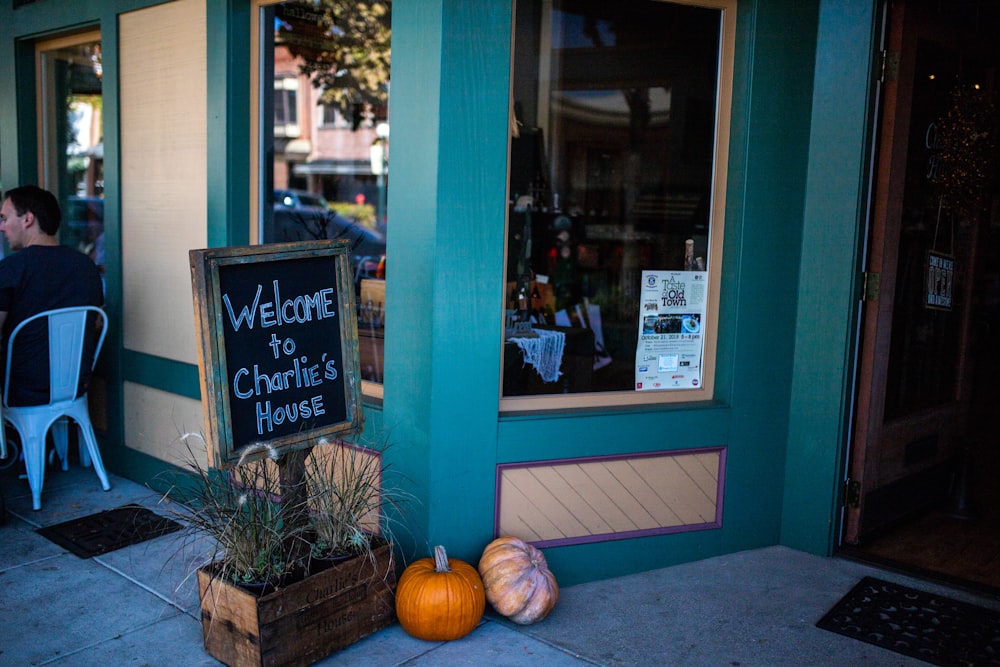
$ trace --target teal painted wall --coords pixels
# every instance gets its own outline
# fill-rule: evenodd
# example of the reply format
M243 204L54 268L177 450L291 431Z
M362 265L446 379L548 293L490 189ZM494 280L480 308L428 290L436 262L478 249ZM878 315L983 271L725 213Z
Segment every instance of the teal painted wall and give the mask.
M872 0L747 0L739 5L715 401L710 404L498 417L506 198L507 120L512 4L507 0L394 0L389 266L384 405L365 407L370 435L384 434L392 444L386 460L415 500L406 505L400 546L405 559L427 556L434 545L444 543L451 555L475 562L492 535L497 464L723 445L728 449L722 529L547 549L549 561L563 585L778 543L829 554L843 447L863 180L873 4ZM241 0L208 0L209 170L209 245L244 244L250 177L243 144L249 131L246 45L249 5ZM120 376L185 396L197 396L197 371L193 367L133 353L122 355ZM0 175L10 184L32 166L33 131L23 129L25 104L0 109ZM48 1L14 12L7 2L0 11L8 36L29 36L64 27L61 11L70 3ZM105 25L107 66L114 68L113 27L117 11L158 3L92 0L72 3L75 17ZM115 459L116 471L145 481L155 476L159 462L131 453ZM13 40L0 41L0 95L18 90Z
M870 84L877 42L875 5L871 0L826 0L820 4L811 135L803 222L802 263L809 269L800 275L792 389L782 523L782 544L816 553L828 553L836 542L848 423L851 412L851 383L862 254L865 202L870 149L869 114L874 103Z
M724 525L720 530L548 549L546 554L564 582L611 576L725 552L779 543L781 539L788 432L812 104L818 4L787 1L740 4L737 49L717 399L714 404L573 414L497 417L503 234L510 7L508 2L397 2L394 6L393 140L389 219L402 228L390 229L388 302L392 304L386 339L385 422L401 445L394 458L412 477L412 490L424 501L415 520L417 556L441 542L456 556L474 560L492 536L496 464L681 448L697 433L697 446L728 446ZM392 271L406 271L402 281Z
M729 293L731 322L722 329L732 338L731 432L724 529L731 549L762 546L779 542L787 421L795 311L798 306L795 285L800 269L801 224L811 102L813 54L816 25L816 4L793 2L759 2L742 6L740 37L746 45L737 52L746 58L737 69L737 101L733 114L739 124L733 144L740 143L730 160L730 211L727 217L726 282L735 281Z
M250 76L250 54L247 46L250 42L251 12L248 3L229 0L206 0L207 23L211 37L206 45L207 57L208 170L208 223L207 238L209 247L249 244L249 227L241 221L249 220L250 169L248 143L250 135L250 90L247 84Z
M444 544L451 555L474 561L490 537L495 466L503 283L503 259L511 7L508 2L435 2L396 0L393 9L393 78L390 103L392 186L389 191L387 297L391 314L386 324L384 420L396 443L394 460L411 479L413 493L423 501L414 513L413 555L426 557L435 544Z
M438 2L394 2L393 79L390 92L391 178L387 206L393 229L387 234L387 302L392 304L394 315L386 321L385 358L388 363L385 376L383 424L393 445L387 455L392 465L406 473L406 489L414 498L405 511L409 531L397 534L405 558L422 557L426 553L430 506L426 500L431 494L431 445L432 439L430 379L434 360L431 349L435 284L436 230L438 213L437 190L439 177L439 110L441 102L440 64L443 38L442 9Z

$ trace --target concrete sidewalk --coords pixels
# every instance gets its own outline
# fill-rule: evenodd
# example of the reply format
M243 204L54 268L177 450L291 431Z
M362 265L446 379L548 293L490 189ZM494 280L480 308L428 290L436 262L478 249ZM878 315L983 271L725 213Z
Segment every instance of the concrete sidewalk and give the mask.
M489 614L475 631L461 640L444 643L426 642L410 637L396 624L316 664L321 665L563 665L796 666L921 665L925 663L817 628L813 624L863 576L871 575L1000 610L1000 600L932 584L843 559L817 557L782 547L769 547L604 581L563 588L558 605L544 622L521 627ZM103 492L92 470L73 467L67 472L49 468L41 511L32 512L27 484L12 471L0 472L0 483L11 515L0 531L0 665L189 666L218 664L203 649L196 581L190 573L199 549L173 534L91 559L81 559L36 534L34 529L134 502L155 509L160 494L113 475L111 492Z

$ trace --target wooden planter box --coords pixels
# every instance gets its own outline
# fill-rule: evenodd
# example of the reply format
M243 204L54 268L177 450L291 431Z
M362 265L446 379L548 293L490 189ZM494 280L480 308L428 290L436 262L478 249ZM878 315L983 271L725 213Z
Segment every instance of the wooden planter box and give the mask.
M209 566L198 570L204 643L208 653L230 667L255 666L302 666L311 664L395 622L394 594L396 579L391 547L384 544L374 552L375 558L354 558L258 598L235 585L214 577Z

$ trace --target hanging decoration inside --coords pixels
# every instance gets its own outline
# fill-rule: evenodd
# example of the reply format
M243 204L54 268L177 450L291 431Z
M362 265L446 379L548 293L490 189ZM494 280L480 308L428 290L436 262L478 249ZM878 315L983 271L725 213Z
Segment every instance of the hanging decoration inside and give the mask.
M936 143L939 165L932 180L941 186L944 208L961 223L966 223L975 219L982 209L986 186L990 179L996 148L996 111L985 90L977 84L959 84L952 90L950 107L945 115L938 121Z

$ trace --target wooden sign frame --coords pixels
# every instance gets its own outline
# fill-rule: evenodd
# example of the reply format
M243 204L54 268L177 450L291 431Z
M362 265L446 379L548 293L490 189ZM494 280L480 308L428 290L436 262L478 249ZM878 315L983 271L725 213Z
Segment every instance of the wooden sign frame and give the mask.
M277 459L285 454L312 447L322 439L355 435L364 429L355 295L348 240L326 240L304 242L189 250L202 398L205 411L205 437L211 466L223 468L266 457Z

